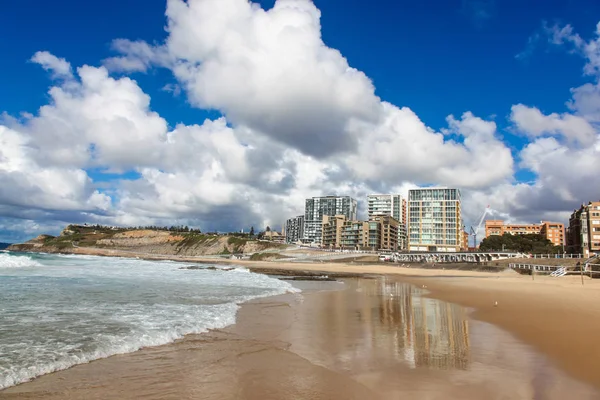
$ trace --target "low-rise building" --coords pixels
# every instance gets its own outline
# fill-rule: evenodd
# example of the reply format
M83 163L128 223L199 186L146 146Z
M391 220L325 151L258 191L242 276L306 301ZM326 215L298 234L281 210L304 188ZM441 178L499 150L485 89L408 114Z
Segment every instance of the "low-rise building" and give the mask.
M513 235L540 234L545 236L549 240L556 246L561 246L565 245L565 233L564 224L555 222L542 221L540 224L505 224L503 220L485 220L485 229L486 237L497 235L501 236L506 233Z
M583 254L584 257L589 257L595 254L600 254L600 201L596 202L590 202L586 205L582 205L579 210L575 210L571 216L569 222L569 227L567 233L567 252L574 254Z
M468 251L469 249L469 234L467 231L463 231L462 233L461 250L462 251Z
M266 231L263 236L263 239L279 243L285 243L286 237L285 235L280 233L276 231L270 230L271 231Z
M380 225L379 229L374 231L374 238L373 242L378 244L378 250L397 251L398 249L398 231L400 222L390 215L375 215L369 220L369 224L374 222ZM379 237L378 243L375 237ZM371 238L368 239L371 243Z
M321 246L328 248L335 248L339 249L342 245L342 230L343 226L346 221L346 215L338 215L332 216L324 215L322 218L322 233Z
M345 221L342 229L342 233L341 244L343 249L355 250L359 250L369 247L367 246L369 235L369 223L365 221Z
M565 229L564 224L560 223L550 222L541 222L541 226L540 233L543 235L549 240L556 246L564 246L566 243Z

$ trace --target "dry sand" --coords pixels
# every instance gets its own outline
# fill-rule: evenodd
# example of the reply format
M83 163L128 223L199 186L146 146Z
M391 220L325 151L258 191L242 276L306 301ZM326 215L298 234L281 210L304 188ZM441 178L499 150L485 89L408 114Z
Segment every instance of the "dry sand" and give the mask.
M244 305L238 315L238 324L224 330L189 337L175 344L148 349L79 366L0 392L0 398L85 399L125 398L166 399L429 399L600 399L600 346L595 345L600 337L600 281L586 278L583 286L579 277L528 277L509 272L491 274L474 272L326 263L301 263L235 262L251 268L302 271L333 274L376 274L388 277L375 279L348 279L345 290L306 291L301 296L289 295L260 300ZM474 318L485 322L473 321L464 307L420 297L415 289L425 286L430 296L475 309ZM335 288L337 283L313 283ZM397 281L412 282L413 287Z

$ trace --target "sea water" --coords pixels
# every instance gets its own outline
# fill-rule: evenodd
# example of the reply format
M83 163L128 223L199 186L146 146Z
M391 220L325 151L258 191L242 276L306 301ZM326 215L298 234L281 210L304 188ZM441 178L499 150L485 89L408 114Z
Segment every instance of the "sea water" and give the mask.
M237 268L230 270L223 268L180 269L187 264L166 261L160 262L135 259L82 256L14 253L0 252L0 389L19 384L38 376L111 355L132 352L144 347L169 343L187 334L204 332L233 324L240 303L255 298L297 291L289 283Z

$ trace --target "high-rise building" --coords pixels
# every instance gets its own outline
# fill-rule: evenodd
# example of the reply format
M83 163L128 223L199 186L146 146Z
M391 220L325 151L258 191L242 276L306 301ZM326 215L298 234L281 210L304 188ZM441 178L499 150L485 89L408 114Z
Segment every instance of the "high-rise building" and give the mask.
M408 207L409 219L408 229L409 235L409 251L416 251L456 252L460 250L463 239L463 231L461 211L461 197L459 189L437 188L422 188L409 191Z
M296 243L301 240L304 236L304 214L296 217L288 219L285 225L285 235L287 243Z
M309 243L321 243L322 235L322 228L323 216L327 215L330 216L343 215L348 220L357 220L357 201L349 196L326 196L324 197L314 197L310 199L306 199L305 206L304 235L303 241Z
M398 245L398 249L403 250L407 250L407 214L406 210L407 204L405 199L400 194L373 194L367 196L368 204L368 217L371 219L376 216L383 215L387 215L391 216L399 222L398 227L398 235L397 239Z
M556 246L563 246L565 242L564 224L556 222L543 221L539 224L505 224L503 220L485 220L485 237L497 235L502 235L506 233L513 235L540 234L544 236Z
M576 254L583 254L584 257L589 257L593 254L600 254L600 201L596 202L590 202L586 205L582 205L579 210L575 210L571 216L569 222L569 227L567 233L567 248L569 253Z

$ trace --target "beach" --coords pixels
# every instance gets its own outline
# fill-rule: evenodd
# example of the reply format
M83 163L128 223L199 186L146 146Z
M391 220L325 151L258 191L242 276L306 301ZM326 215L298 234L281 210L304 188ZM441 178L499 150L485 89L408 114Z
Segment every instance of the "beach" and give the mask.
M565 398L600 399L600 350L594 345L600 331L600 282L587 278L582 286L579 277L524 277L513 272L489 273L328 263L298 264L244 262L245 268L308 271L333 275L362 274L366 277L346 277L340 282L294 282L303 290L301 294L288 294L254 300L241 306L234 325L199 335L190 335L175 343L111 357L57 372L0 392L0 398L13 399L37 398L48 399L140 398L155 399L332 399L394 399L399 398L422 399L561 399Z

